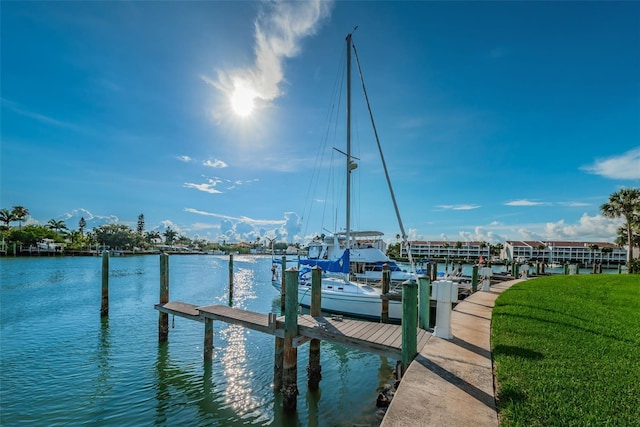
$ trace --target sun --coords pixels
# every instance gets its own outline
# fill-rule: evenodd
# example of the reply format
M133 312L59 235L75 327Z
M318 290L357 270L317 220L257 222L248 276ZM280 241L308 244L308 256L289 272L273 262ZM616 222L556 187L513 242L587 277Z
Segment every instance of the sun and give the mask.
M247 117L252 113L255 107L254 101L256 97L256 92L242 83L236 83L235 86L234 91L231 95L230 99L232 108L235 114L241 117Z

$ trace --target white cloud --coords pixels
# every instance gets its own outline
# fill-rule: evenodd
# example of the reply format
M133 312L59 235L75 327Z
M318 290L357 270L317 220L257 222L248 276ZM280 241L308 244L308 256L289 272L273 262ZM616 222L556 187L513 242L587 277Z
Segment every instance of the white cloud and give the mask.
M193 161L191 160L193 159L186 155L181 155L183 156L177 156L176 158L181 161L187 163Z
M220 220L219 224L211 225L201 222L197 223L197 228L201 230L209 228L219 230L219 235L209 237L217 241L224 240L229 241L255 241L257 237L264 239L265 237L274 238L278 241L297 242L301 240L303 236L300 235L301 228L301 218L294 212L284 212L284 219L257 219L243 216L237 217L216 213L199 210L192 208L186 208L185 211L194 214L216 218Z
M215 188L215 187L222 182L220 179L208 179L207 182L199 184L193 183L184 183L183 186L187 188L193 188L205 192L213 194L223 193Z
M591 204L582 202L558 202L558 205L570 207L584 207L591 206Z
M215 159L214 161L208 160L204 161L202 165L210 167L215 168L225 168L228 166L225 162L221 160Z
M482 206L476 205L462 204L460 205L438 205L437 207L442 209L453 210L471 210L480 208Z
M279 86L284 79L283 63L284 59L296 56L299 52L302 39L315 33L323 19L329 15L332 5L332 1L318 0L299 2L279 1L265 3L263 12L259 14L254 24L256 44L254 48L255 58L254 64L248 68L229 71L217 70L217 76L215 80L203 75L203 80L217 88L230 100L239 89L251 93L257 99L268 102L280 96L282 92Z
M160 226L156 229L161 233L165 233L163 232L170 228L174 231L179 234L183 234L181 227L180 227L172 221L170 220L164 220L160 222Z
M495 243L502 242L506 240L505 236L497 234L494 230L488 230L482 226L476 226L473 232L461 231L459 233L460 237L462 238L461 241L469 242L474 241L483 241L491 243ZM498 225L496 222L492 224Z
M592 174L598 175L612 179L635 180L640 179L640 147L638 147L618 156L613 156L603 159L598 159L591 165L582 166L580 169Z
M64 221L68 228L72 230L77 229L79 224L80 218L84 218L86 223L85 231L91 230L92 228L107 224L115 224L119 223L119 218L114 215L95 215L87 209L81 208L77 209L74 209L59 216L60 220Z
M509 206L538 206L546 204L543 202L536 202L524 199L519 199L521 200L515 200L504 203L504 205Z
M611 241L617 234L617 229L622 225L623 221L621 218L614 219L610 219L598 214L599 215L590 216L584 213L577 224L567 225L563 219L554 223L546 223L542 234L545 241L546 240L602 240Z

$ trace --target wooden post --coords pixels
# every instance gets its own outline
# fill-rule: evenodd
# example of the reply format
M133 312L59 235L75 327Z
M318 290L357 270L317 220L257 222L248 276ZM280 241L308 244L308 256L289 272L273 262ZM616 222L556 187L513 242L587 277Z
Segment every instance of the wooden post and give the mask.
M388 297L390 285L390 269L388 264L384 262L382 272L382 296L381 321L383 323L388 323L389 319L389 301Z
M101 308L100 313L101 317L107 317L109 313L109 252L105 250L102 254L102 287Z
M472 284L472 292L476 292L477 291L478 279L478 266L477 264L472 266L472 276L471 280Z
M160 304L164 304L169 302L169 255L165 253L160 255ZM168 340L169 322L169 313L159 312L158 333L159 342L163 342Z
M213 319L209 318L205 318L205 324L204 347L204 360L211 360L213 356Z
M230 307L232 305L233 297L233 254L230 254L229 259L229 268L228 266L229 272L229 303Z
M402 344L401 355L402 375L406 371L409 365L417 354L417 295L418 293L416 281L410 280L403 283L402 298Z
M285 299L286 289L285 282L286 260L286 256L285 254L282 258L281 269L281 311L284 312L285 310Z
M298 390L297 385L297 348L293 346L293 339L298 333L298 271L294 268L290 268L285 271L286 299L285 309L284 342L283 375L283 385L282 389L283 397L283 409L296 411Z
M425 330L429 330L430 316L430 280L428 274L418 276L419 284L419 320L420 328Z
M320 354L320 339L311 339L309 350L309 360L307 368L308 386L309 390L317 390L319 387L319 383L322 377L321 373ZM311 297L310 316L320 316L321 312L321 285L322 269L316 266L312 268L312 278Z
M284 339L277 337L275 339L274 364L274 391L278 393L282 392L283 384L283 372L284 350Z

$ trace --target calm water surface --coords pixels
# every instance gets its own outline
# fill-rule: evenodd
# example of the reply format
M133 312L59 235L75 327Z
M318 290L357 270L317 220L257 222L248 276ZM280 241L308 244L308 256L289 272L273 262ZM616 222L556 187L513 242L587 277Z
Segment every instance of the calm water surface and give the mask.
M375 404L378 388L390 381L395 360L323 342L321 348L322 373L321 390L310 394L306 387L307 345L298 349L298 411L293 414L282 413L280 395L272 391L274 337L221 322L214 322L214 360L203 360L204 324L180 318L170 319L169 343L158 344L158 312L152 307L159 301L159 255L110 258L110 311L108 319L100 320L101 276L101 257L0 258L0 425L5 426L34 425L167 426L182 425L205 426L264 425L285 426L337 426L359 424L379 425ZM203 305L228 303L228 257L188 255L170 257L170 300ZM280 314L279 294L270 284L270 257L243 257L234 257L234 307L266 313L272 311Z

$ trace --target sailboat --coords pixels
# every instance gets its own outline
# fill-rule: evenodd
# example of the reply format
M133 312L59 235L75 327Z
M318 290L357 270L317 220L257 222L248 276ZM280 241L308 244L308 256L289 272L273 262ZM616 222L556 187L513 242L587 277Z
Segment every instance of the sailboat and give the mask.
M348 246L350 250L350 258L351 274L357 281L378 282L382 281L382 271L385 263L389 269L391 282L402 282L416 278L415 274L402 268L383 252L386 245L382 239L383 233L379 231L350 231L350 243L346 242L346 232L336 232L327 236L323 235L315 238L307 245L308 260L339 259Z
M321 309L326 312L343 314L354 317L380 319L382 307L382 289L365 283L351 280L351 275L358 276L354 270L350 254L356 254L358 260L363 254L376 252L369 249L375 249L385 257L374 261L391 261L377 248L352 246L357 232L351 232L351 172L358 167L351 153L351 72L352 32L346 38L347 95L346 100L346 152L342 153L346 158L346 230L342 233L334 233L331 239L335 239L333 244L322 243L310 247L309 257L300 259L296 262L300 263L298 296L300 305L309 307L311 303L311 291L310 268L314 266L322 267L321 294ZM408 240L402 224L380 145L377 141L387 181L402 234L404 245ZM402 302L397 300L389 300L389 321L400 321L402 317ZM274 260L272 284L281 291L282 281L276 266L277 260ZM374 131L378 141L378 135L374 125ZM405 278L415 277L415 275L409 275ZM361 273L365 274L364 268Z

